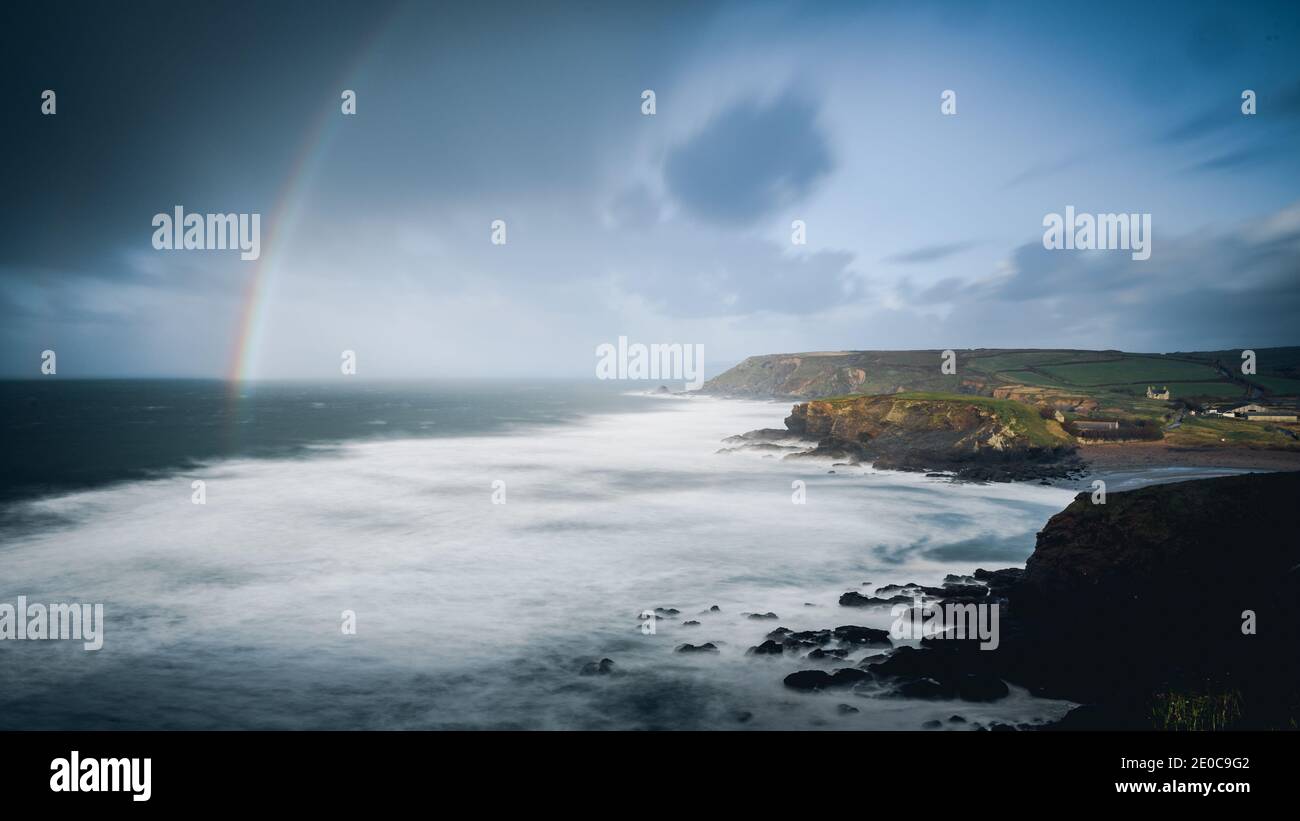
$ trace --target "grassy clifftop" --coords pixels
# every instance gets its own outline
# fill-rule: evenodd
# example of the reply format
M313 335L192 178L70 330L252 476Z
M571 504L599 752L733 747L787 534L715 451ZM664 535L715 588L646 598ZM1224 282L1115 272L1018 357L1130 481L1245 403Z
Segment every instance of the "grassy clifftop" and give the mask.
M899 393L874 396L849 395L816 400L796 407L792 418L802 416L802 432L808 435L835 435L845 439L864 441L895 432L916 434L928 432L962 433L991 442L993 447L1052 447L1069 444L1072 438L1054 421L1044 419L1031 407L1016 401L969 395L921 391L907 391Z
M956 374L941 374L941 350L823 352L753 356L705 384L706 392L728 395L810 399L853 393L864 394L927 391L991 396L1020 389L1027 392L1053 391L1070 394L1131 399L1144 397L1147 386L1169 387L1173 398L1228 401L1249 396L1286 397L1300 396L1300 347L1256 349L1257 374L1240 374L1241 350L1157 354L1059 349L977 349L956 351Z

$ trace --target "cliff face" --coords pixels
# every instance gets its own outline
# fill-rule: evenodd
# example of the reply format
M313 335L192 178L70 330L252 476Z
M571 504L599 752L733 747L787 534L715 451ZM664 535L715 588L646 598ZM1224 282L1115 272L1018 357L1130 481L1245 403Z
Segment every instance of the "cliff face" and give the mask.
M1006 463L1030 461L1053 461L1071 452L1070 439L1055 422L1041 419L1032 408L1010 401L942 394L899 393L890 395L847 397L831 400L818 400L796 405L785 423L792 434L820 441L817 449L805 454L814 456L855 450L879 467L894 469L967 469L978 463Z
M1300 695L1300 541L1295 538L1296 501L1300 496L1300 473L1274 473L1180 482L1109 495L1104 504L1093 504L1087 492L1047 522L1009 603L1023 634L1007 651L1021 659L1020 679L1082 701L1129 696L1138 699L1166 689L1250 691L1259 709L1291 709L1289 702Z
M1093 504L1089 493L1080 493L1066 509L1052 517L1039 535L1035 552L1027 562L1024 585L1046 598L1068 594L1086 598L1102 595L1126 598L1153 591L1153 585L1253 586L1289 573L1300 561L1300 540L1295 539L1296 501L1300 499L1300 473L1262 473L1160 485L1109 495L1105 504Z

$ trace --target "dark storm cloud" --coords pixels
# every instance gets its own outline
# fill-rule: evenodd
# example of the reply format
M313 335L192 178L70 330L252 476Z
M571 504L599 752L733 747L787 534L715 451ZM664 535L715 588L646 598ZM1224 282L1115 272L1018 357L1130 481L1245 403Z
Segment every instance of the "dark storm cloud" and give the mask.
M834 167L827 140L816 124L816 108L808 101L788 93L767 104L744 102L718 114L702 131L670 152L665 167L665 180L671 194L692 213L718 223L748 223L776 209L799 201Z
M956 324L978 326L993 322L1014 322L1025 328L1038 319L1054 316L1052 306L1063 306L1057 318L1075 329L1093 329L1097 339L1091 347L1104 348L1109 337L1166 339L1172 326L1193 340L1184 349L1210 349L1238 344L1278 345L1294 339L1294 322L1300 307L1300 203L1262 220L1214 235L1164 236L1155 224L1151 260L1135 262L1126 251L1080 252L1046 250L1039 241L1022 245L1011 256L1008 275L970 284L951 279L934 284L912 301L914 305L949 303L961 306Z
M7 190L0 225L0 263L86 268L110 279L122 269L103 265L105 253L125 249L150 250L151 216L179 204L203 211L270 212L276 187L317 111L337 99L339 83L354 44L392 3L346 4L227 2L183 5L155 2L131 4L129 10L117 4L16 4L8 7L0 33L0 96L6 107L0 138L0 174ZM57 92L57 115L42 116L39 94L46 88Z
M356 199L401 202L430 198L496 199L504 205L521 195L595 185L607 168L599 160L612 146L625 151L637 135L655 128L658 120L640 115L642 89L651 88L664 94L676 79L681 61L695 46L716 4L683 2L649 6L622 4L588 7L517 2L455 13L437 4L404 7L373 54L356 88L365 112L334 133L336 162L320 185L338 211L354 210Z
M0 167L7 190L0 222L0 264L85 268L110 279L126 272L103 264L105 253L151 250L151 216L179 204L198 212L273 213L284 185L316 163L310 209L354 214L377 203L392 206L431 197L505 196L592 181L602 169L592 158L616 131L640 126L640 90L670 84L673 64L716 8L709 3L619 9L545 8L520 1L459 6L396 2L231 2L199 4L135 3L128 10L109 4L33 5L7 9L0 35L0 90L7 109L0 137ZM343 122L337 114L342 88L357 90L359 117ZM40 92L48 87L58 93L58 115L40 115Z

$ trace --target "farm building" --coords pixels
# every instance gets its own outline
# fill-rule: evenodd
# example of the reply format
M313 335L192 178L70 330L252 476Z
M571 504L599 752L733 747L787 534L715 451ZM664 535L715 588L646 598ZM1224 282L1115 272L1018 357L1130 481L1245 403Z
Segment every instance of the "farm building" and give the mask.
M1262 412L1253 412L1242 415L1245 419L1251 421L1280 422L1293 422L1297 421L1297 415L1295 412L1283 410L1267 410Z
M1119 422L1112 420L1099 420L1089 421L1079 420L1074 423L1075 427L1081 431L1092 431L1115 430L1119 430Z

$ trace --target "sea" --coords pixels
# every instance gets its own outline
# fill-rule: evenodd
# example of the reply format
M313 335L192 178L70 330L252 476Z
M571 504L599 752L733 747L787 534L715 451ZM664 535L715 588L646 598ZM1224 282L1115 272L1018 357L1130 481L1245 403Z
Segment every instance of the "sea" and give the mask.
M882 686L804 693L782 685L791 671L852 666L863 652L837 663L748 653L774 628L890 627L889 609L840 607L840 594L1024 564L1039 531L1081 488L1017 483L956 483L945 477L781 458L781 452L731 450L725 438L753 429L782 427L790 402L738 400L629 389L629 383L562 381L370 382L366 381L232 383L190 380L31 380L0 383L6 430L0 497L0 602L101 603L105 614L101 650L62 640L0 640L0 729L829 729L952 729L1055 721L1073 706L1012 687L1009 697L988 703L899 699ZM717 652L684 653L678 647L707 643Z

